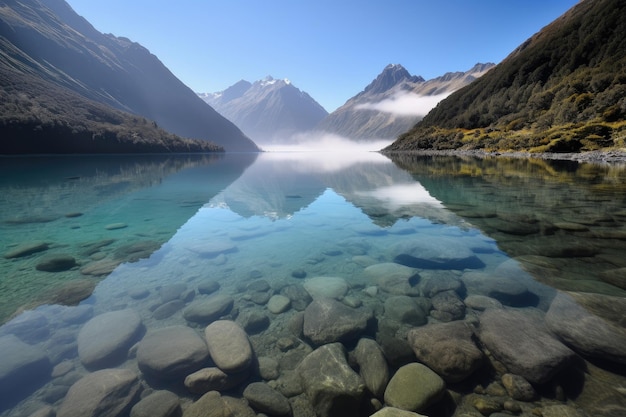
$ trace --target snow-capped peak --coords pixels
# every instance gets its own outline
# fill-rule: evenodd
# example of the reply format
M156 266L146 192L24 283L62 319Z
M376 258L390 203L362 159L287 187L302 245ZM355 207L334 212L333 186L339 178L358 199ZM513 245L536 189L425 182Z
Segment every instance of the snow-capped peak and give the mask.
M266 77L259 81L260 85L264 87L276 84L278 82L282 82L288 85L291 84L290 80L286 79L286 78L281 80L279 79L275 79L271 76L266 76Z

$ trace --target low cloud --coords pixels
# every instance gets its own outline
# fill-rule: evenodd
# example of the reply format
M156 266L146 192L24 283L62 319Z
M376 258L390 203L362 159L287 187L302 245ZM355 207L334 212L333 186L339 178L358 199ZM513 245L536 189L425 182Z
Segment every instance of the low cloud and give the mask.
M332 152L336 153L357 152L368 152L379 151L392 143L392 140L380 140L356 141L339 135L323 132L308 132L292 136L287 143L279 144L280 143L261 145L264 151L273 152Z
M442 100L446 98L451 93L446 93L435 95L424 96L409 92L398 92L390 98L382 100L378 102L370 102L357 105L355 109L374 110L393 114L399 116L424 116Z

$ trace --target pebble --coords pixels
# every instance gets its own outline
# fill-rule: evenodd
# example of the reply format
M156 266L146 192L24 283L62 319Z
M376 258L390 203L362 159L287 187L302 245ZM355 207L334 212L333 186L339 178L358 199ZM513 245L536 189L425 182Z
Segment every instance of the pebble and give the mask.
M291 304L291 300L287 297L283 295L273 295L269 300L267 304L267 308L271 313L275 314L279 314L284 312L289 309Z

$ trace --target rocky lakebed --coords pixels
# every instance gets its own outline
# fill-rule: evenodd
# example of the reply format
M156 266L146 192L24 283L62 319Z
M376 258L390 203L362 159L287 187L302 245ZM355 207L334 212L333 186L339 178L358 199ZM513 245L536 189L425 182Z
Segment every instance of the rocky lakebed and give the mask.
M202 255L207 261L192 274L181 273L172 283L126 287L113 280L111 295L91 298L77 306L49 305L25 312L1 327L0 347L3 354L0 381L5 416L55 417L122 416L140 417L261 416L329 417L340 416L533 416L546 417L619 416L626 410L626 379L620 375L626 363L625 299L608 295L558 291L536 282L514 260L503 258L496 268L485 268L484 258L499 255L479 245L470 250L450 239L442 238L426 242L406 239L389 248L390 260L371 257L357 239L345 241L279 276L249 268L243 280L215 279L207 266L226 268L234 244L186 245L187 252ZM322 257L331 259L347 255L352 272L349 277L314 274ZM273 265L278 272L285 265Z

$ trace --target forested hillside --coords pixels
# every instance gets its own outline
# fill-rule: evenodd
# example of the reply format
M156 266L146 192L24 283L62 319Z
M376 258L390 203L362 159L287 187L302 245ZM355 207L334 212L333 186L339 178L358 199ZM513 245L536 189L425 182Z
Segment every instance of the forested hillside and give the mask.
M626 2L619 0L584 0L529 39L487 74L444 100L410 131L402 135L385 150L448 149L527 150L538 152L571 152L619 147L623 147L626 138Z

